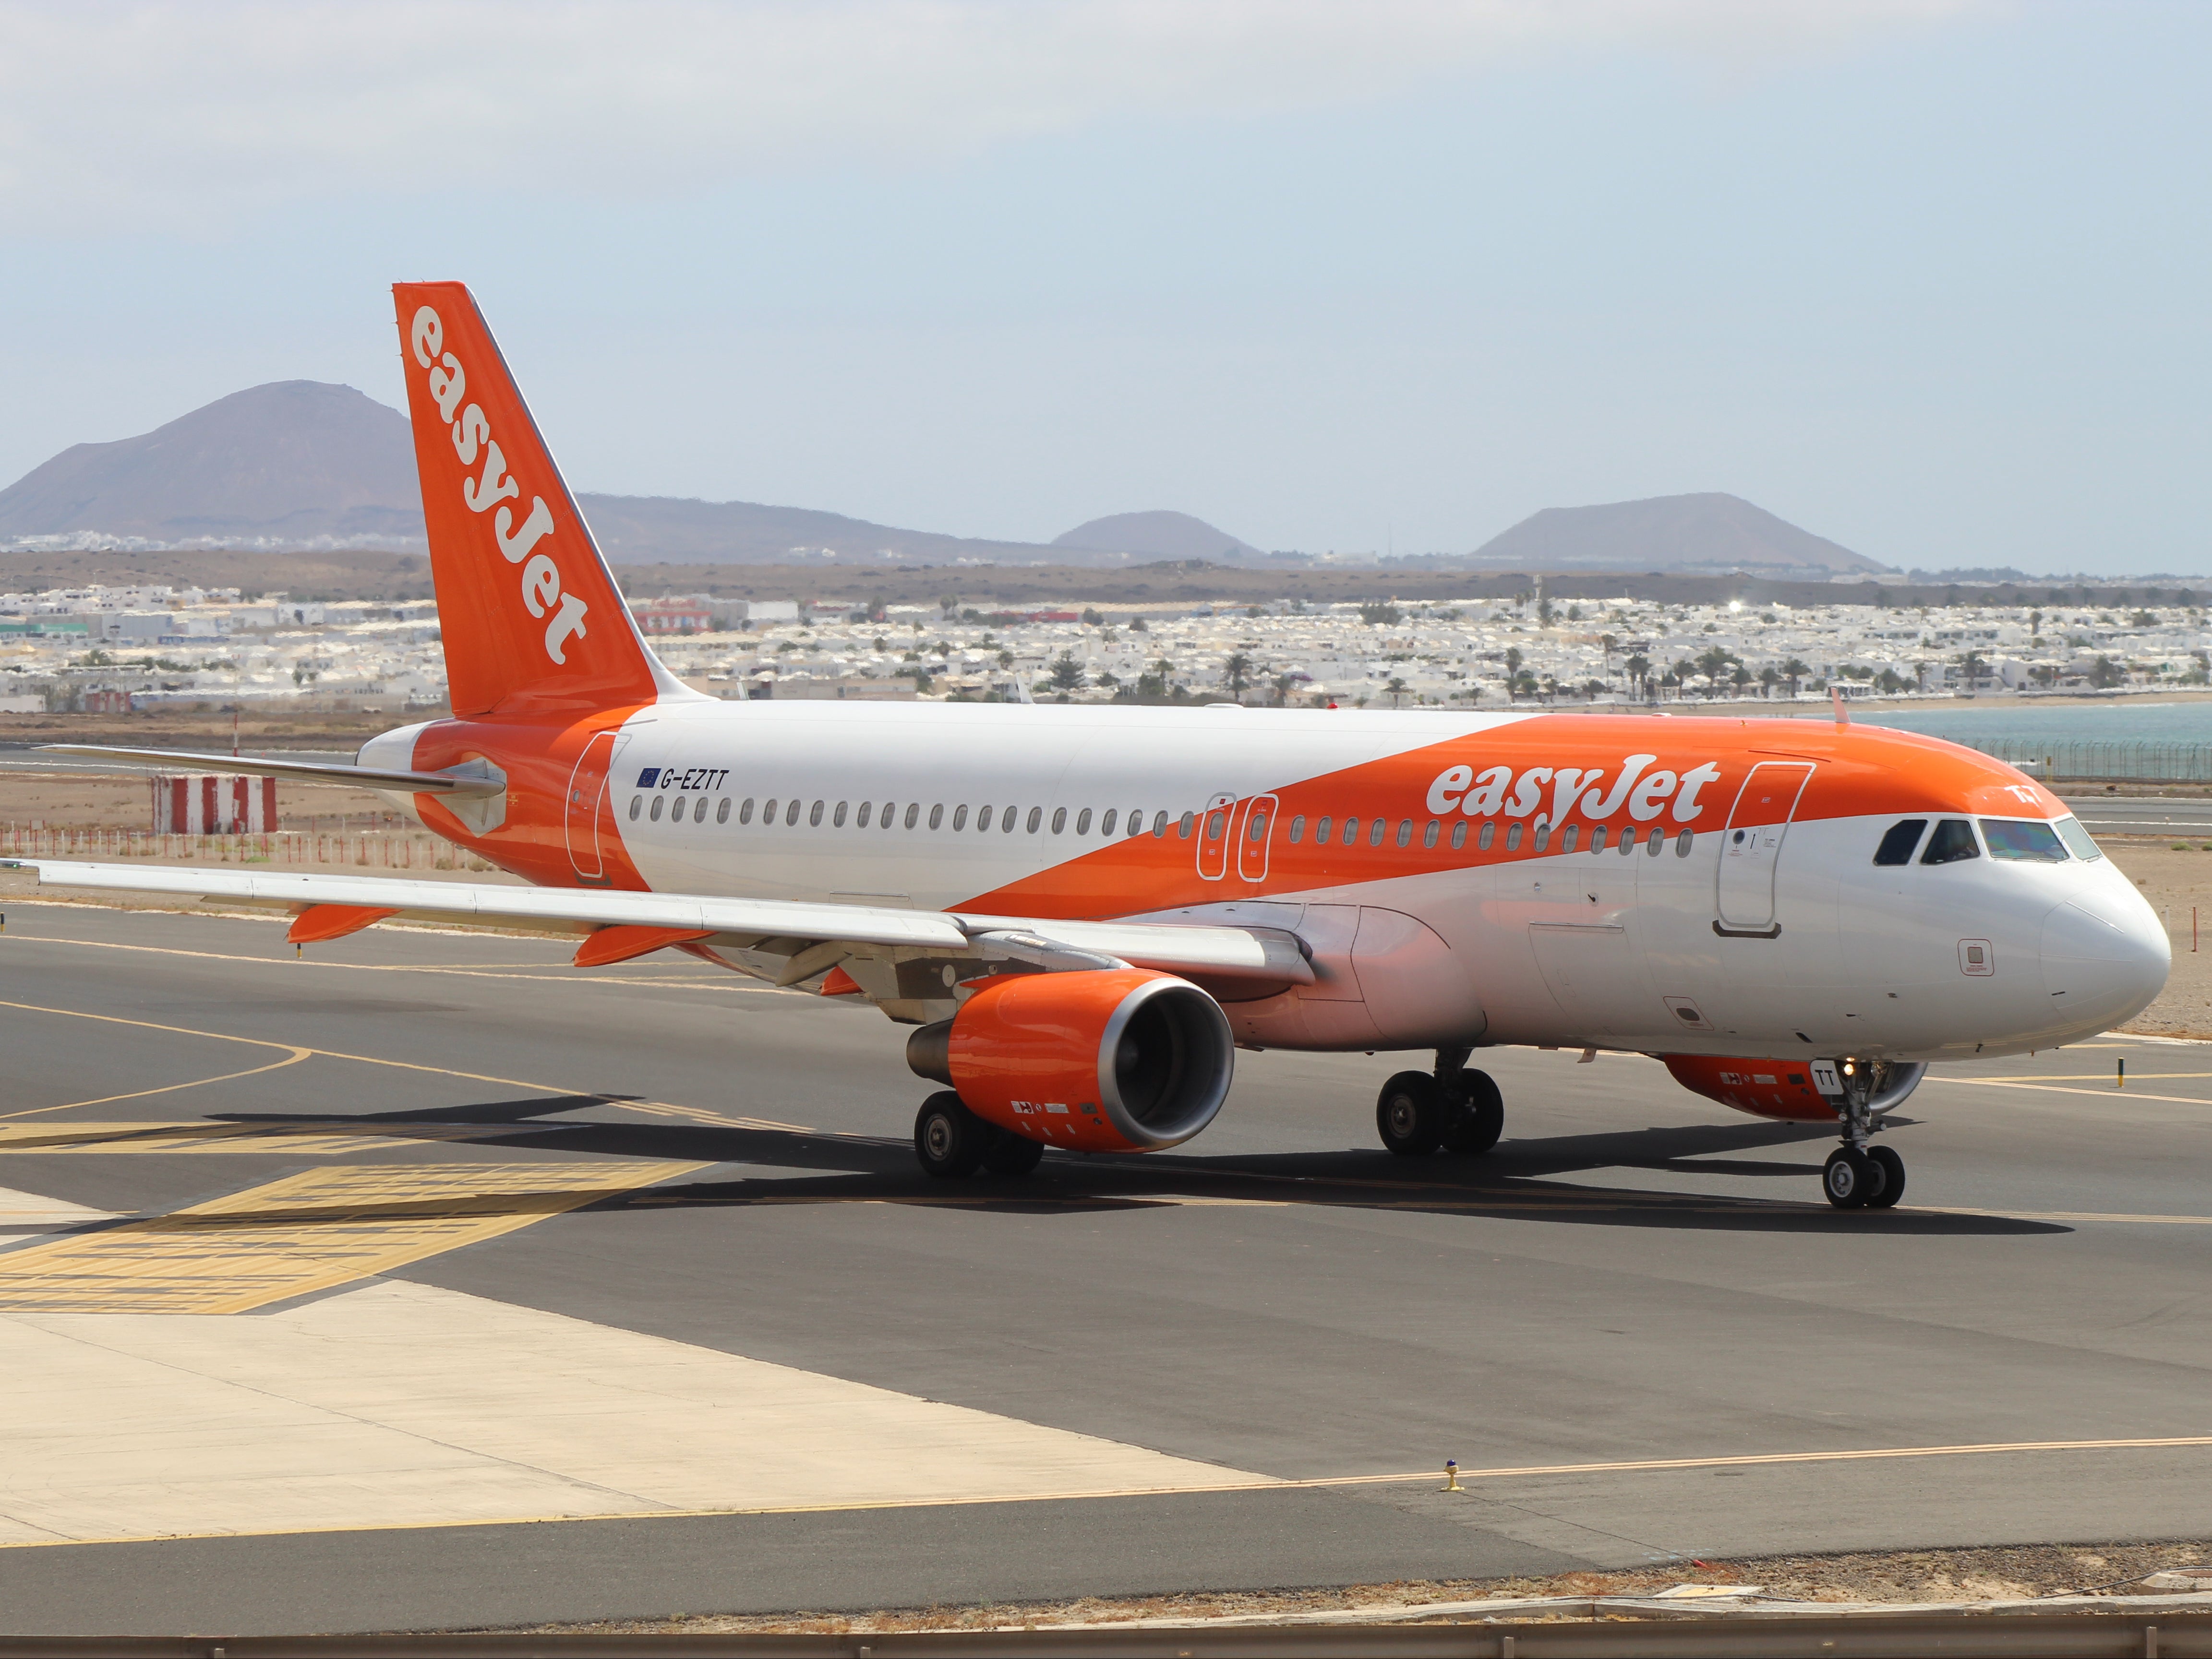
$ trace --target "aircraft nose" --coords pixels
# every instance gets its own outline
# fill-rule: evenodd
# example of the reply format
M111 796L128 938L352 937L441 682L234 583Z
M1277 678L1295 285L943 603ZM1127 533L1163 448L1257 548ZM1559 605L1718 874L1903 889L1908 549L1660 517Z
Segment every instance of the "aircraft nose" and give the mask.
M2130 887L2087 893L2056 906L2045 918L2039 954L2054 1014L2067 1025L2094 1032L2119 1024L2146 1008L2163 990L2171 966L2171 946L2155 911Z

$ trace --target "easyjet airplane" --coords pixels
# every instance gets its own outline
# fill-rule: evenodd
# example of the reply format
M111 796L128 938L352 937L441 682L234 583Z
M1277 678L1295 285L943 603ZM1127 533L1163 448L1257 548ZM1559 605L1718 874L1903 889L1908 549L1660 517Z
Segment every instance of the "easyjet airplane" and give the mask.
M1930 1063L2057 1047L2128 1019L2160 992L2171 958L2158 918L2057 798L2021 772L1971 750L1909 734L1837 724L1669 717L717 700L684 687L648 650L471 295L459 283L394 289L453 714L375 737L350 767L100 748L68 751L367 785L529 887L40 862L42 881L75 887L175 891L289 906L294 941L330 940L390 917L470 917L581 934L576 961L606 965L672 947L782 984L866 998L903 1026L911 1069L937 1084L915 1121L916 1155L935 1177L1028 1172L1045 1151L1155 1151L1197 1135L1224 1105L1236 1047L1434 1053L1382 1087L1376 1127L1393 1153L1480 1154L1501 1133L1500 1092L1470 1057L1500 1044L1651 1053L1686 1087L1747 1113L1837 1126L1824 1189L1837 1207L1894 1205L1905 1168L1875 1134Z

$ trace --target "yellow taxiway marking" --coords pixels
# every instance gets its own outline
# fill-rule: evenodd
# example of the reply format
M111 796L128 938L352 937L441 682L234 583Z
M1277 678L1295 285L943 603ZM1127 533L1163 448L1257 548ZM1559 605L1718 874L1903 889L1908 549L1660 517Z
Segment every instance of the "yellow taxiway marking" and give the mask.
M261 1123L203 1120L173 1122L70 1120L42 1125L0 1121L0 1153L199 1153L340 1155L357 1153L395 1142L466 1141L489 1134L531 1133L561 1127L556 1124L497 1124L373 1121L349 1128L330 1121Z
M1358 1486L1436 1482L1441 1470L1422 1470L1305 1478L1249 1478L1157 1486L1129 1486L1038 1494L1034 1492L940 1497L878 1497L813 1504L652 1509L583 1514L538 1513L453 1520L230 1530L212 1536L295 1536L313 1533L434 1529L592 1521L695 1518L713 1516L793 1514L1201 1495L1230 1492L1289 1492ZM1514 1466L1459 1470L1460 1482L1678 1472L1711 1468L1775 1467L1984 1456L2212 1448L2212 1435L1973 1444ZM71 1547L90 1542L125 1543L196 1534L168 1533L86 1540L45 1539L0 1541L0 1550Z
M694 978L678 979L672 974L611 976L580 968L562 972L427 965L347 963L302 957L287 958L158 947L9 932L8 942L42 943L156 954L288 969L302 967L351 972L413 973L586 984L650 984L775 996L810 996L813 993L757 984L728 971L702 972Z
M580 1092L537 1081L495 1076L379 1057L363 1056L74 1009L0 1001L0 1008L73 1018L287 1051L293 1058L277 1064L290 1064L297 1058L318 1057L419 1072L577 1099L588 1104L608 1105L653 1115L671 1116L720 1127L767 1128L820 1133L799 1126L716 1113L708 1110L663 1103L626 1100L593 1092ZM73 1102L0 1114L0 1123L137 1096L121 1095L98 1100ZM277 1068L274 1065L230 1075L240 1077ZM181 1088L227 1079L218 1078L167 1087Z
M311 1170L175 1212L0 1254L0 1313L108 1313L236 1314L385 1271L708 1166L654 1160L596 1160L589 1162L331 1166Z

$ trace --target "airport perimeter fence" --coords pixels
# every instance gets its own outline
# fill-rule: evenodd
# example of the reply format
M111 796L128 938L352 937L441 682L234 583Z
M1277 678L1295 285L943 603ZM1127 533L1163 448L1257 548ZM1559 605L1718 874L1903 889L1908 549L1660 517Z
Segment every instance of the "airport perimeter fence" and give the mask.
M2132 782L2178 784L2212 784L2212 744L2148 741L2075 740L2039 742L2023 739L2000 739L1966 744L2047 782Z
M305 832L210 835L163 834L136 831L9 824L0 826L0 856L95 861L112 859L172 860L200 864L350 866L391 870L488 870L493 867L441 839L426 834L352 833Z

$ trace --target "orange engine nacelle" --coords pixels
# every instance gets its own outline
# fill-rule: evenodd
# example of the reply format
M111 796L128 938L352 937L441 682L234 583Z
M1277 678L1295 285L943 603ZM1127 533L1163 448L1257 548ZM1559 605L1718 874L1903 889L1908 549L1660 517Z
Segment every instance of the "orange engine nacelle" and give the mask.
M1197 1134L1213 1119L1225 1099L1232 1073L1233 1040L1226 1017L1213 999L1188 980L1139 968L1003 975L981 981L953 1019L916 1030L908 1040L908 1063L917 1074L951 1085L974 1113L999 1127L1047 1145L1085 1151L1150 1151L1174 1146Z
M1800 1122L1833 1123L1838 1115L1815 1087L1813 1071L1808 1063L1674 1055L1662 1057L1673 1076L1683 1087L1735 1109L1766 1118Z

